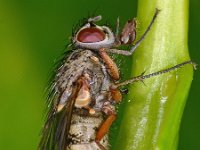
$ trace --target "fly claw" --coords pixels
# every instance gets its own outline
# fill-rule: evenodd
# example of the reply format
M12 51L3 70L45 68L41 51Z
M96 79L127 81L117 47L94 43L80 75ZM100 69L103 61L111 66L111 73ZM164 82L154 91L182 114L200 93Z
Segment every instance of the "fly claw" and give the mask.
M121 45L133 43L136 37L136 23L135 19L129 20L125 25L120 35L118 36L119 19L117 22L117 31L115 35L108 26L100 26L95 23L103 17L98 16L88 19L87 23L78 30L72 39L74 50L70 53L68 57L65 56L60 65L51 88L49 100L49 105L50 105L47 116L47 120L44 127L38 150L66 150L93 149L108 150L109 148L108 136L109 128L116 119L116 112L115 107L122 99L122 95L119 89L122 86L147 79L151 77L160 75L177 69L187 64L192 64L195 68L196 64L191 61L186 61L175 66L149 74L143 74L121 82L117 82L120 78L119 69L108 53L112 53L120 55L130 56L140 44L150 30L157 17L159 11L157 8L152 19L143 35L135 43L131 48L130 51L121 50L113 48Z
M133 44L131 43L135 40L136 36L136 20L134 19L130 20L125 24L125 25L120 36L121 45L122 44Z

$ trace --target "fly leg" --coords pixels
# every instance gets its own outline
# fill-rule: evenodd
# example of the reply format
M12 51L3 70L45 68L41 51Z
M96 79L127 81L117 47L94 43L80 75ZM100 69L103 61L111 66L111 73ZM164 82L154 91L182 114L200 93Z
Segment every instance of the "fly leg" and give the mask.
M101 150L106 150L104 146L100 143L101 139L107 134L112 124L115 120L116 119L116 115L114 114L110 114L107 119L103 122L98 131L96 135L95 141Z
M115 89L111 88L110 89L111 99L117 103L119 103L122 99L122 95L120 90L116 88Z
M132 78L128 80L124 81L120 83L113 84L110 88L110 89L117 90L117 88L118 88L125 85L131 84L135 82L142 81L145 79L151 78L151 77L160 75L166 73L170 72L171 71L175 70L182 67L183 66L189 64L193 65L194 70L195 69L197 68L197 64L189 60L190 61L186 61L182 63L181 63L169 68L155 72L148 74L144 75L144 73L143 73L140 75Z
M156 10L152 19L147 28L143 34L140 38L130 50L130 51L114 49L106 49L106 52L113 53L121 55L129 56L133 54L133 53L136 49L141 43L143 41L147 34L150 30L152 26L155 21L160 10L156 9ZM135 19L128 21L123 30L120 36L120 40L121 44L131 44L135 39L136 35L135 31L136 27L136 23Z
M119 72L118 68L116 64L110 57L106 52L104 48L102 48L99 50L99 54L104 61L104 62L108 68L108 71L110 75L114 80L118 80L120 78L119 73Z
M105 148L100 142L103 138L108 132L112 124L116 119L116 113L115 108L112 103L111 101L105 101L102 107L102 111L108 116L106 119L101 125L97 132L96 136L95 141L101 150L106 150ZM116 96L116 98L118 94L115 93L115 94L112 94L110 91L111 95L109 96L112 96L116 94Z
M96 135L95 141L101 150L106 150L105 148L100 142L102 139L108 132L112 124L116 119L116 113L114 107L113 109L110 101L106 101L108 102L105 102L103 107L102 110L104 113L108 115L107 119L103 122L98 131ZM113 101L117 102L117 103L121 101L122 97L120 90L116 88L115 89L111 89L110 87L110 99L114 100Z
M104 48L103 48L99 50L99 53L104 62L108 68L108 71L110 75L114 80L118 80L119 78L120 77L118 68L116 64L110 57L106 52ZM116 102L120 102L122 98L121 92L117 89L117 88L113 89L111 87L110 92L112 100L114 100Z

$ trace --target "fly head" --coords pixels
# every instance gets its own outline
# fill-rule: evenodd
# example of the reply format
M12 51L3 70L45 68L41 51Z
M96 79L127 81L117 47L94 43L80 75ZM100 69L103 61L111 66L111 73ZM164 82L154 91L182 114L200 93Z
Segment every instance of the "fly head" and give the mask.
M101 20L101 16L95 16L97 17L89 18L87 22L87 23L80 28L73 38L73 42L75 46L79 48L88 49L97 50L101 48L108 48L112 47L115 43L115 37L112 31L109 27L105 26L100 26L94 23L96 22L100 20Z

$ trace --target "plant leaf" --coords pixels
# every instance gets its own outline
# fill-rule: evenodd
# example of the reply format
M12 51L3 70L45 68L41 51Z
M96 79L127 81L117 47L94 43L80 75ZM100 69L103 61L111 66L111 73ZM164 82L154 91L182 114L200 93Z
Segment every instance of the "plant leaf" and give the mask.
M132 84L129 89L130 91L126 102L120 127L115 144L113 145L113 149L134 150L143 150L152 149L171 150L176 149L177 145L179 128L183 111L185 104L192 79L193 73L192 66L188 65L174 71L145 80L145 84L139 83ZM154 72L174 66L185 61L190 60L188 52L187 40L188 26L188 0L153 0L149 1L143 0L139 0L138 7L138 38L143 33L151 20L156 8L161 10L153 26L145 39L134 54L133 59L132 75L135 76L139 75L146 70L145 74Z

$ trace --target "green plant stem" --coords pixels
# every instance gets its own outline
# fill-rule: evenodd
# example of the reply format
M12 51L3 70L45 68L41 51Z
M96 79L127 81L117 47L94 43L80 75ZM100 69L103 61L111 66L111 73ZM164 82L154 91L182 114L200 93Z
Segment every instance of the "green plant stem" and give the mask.
M191 66L187 65L175 71L145 80L145 84L139 83L132 84L129 89L129 94L124 111L118 135L115 144L113 145L113 149L126 150L148 150L152 149L167 150L172 150L177 148L179 128L183 111L185 104L192 79L193 74L193 70ZM156 8L161 10L150 32L134 54L133 59L132 76L137 76L146 70L146 74L170 67L185 61L190 60L188 52L187 42L188 24L188 0L139 0L138 7L138 38L144 32L154 13Z

